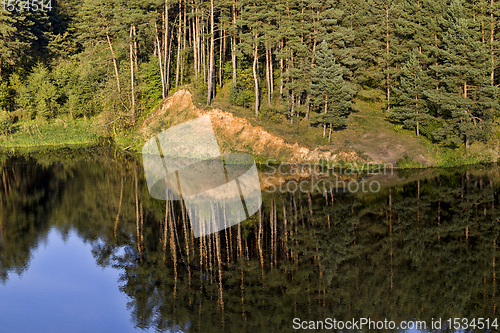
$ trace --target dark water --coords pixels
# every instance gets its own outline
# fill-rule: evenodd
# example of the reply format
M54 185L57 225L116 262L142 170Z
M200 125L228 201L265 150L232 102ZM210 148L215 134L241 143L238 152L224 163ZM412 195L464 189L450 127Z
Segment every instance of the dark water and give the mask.
M373 176L381 184L380 191L363 193L263 191L262 210L240 224L213 235L195 239L182 205L152 199L148 192L141 163L132 156L102 149L92 153L73 151L16 156L0 155L0 332L127 332L131 331L196 332L293 332L298 326L315 328L333 321L359 321L364 317L374 322L393 321L397 326L403 321L425 321L428 329L407 331L458 331L446 328L448 318L466 318L476 332L497 332L499 293L497 273L500 256L500 204L499 200L500 170L497 166L479 166L460 169L415 171ZM366 327L342 331L401 332L406 330ZM441 330L431 330L431 322L441 319Z

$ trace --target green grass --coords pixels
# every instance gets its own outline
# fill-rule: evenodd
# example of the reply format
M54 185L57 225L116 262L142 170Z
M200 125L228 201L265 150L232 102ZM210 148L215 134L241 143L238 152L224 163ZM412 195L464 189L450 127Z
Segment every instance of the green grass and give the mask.
M100 139L97 131L97 127L92 121L83 120L58 120L51 122L41 122L38 120L24 121L14 124L10 134L3 135L0 144L0 148L26 148L50 146L88 145L94 145L98 143Z

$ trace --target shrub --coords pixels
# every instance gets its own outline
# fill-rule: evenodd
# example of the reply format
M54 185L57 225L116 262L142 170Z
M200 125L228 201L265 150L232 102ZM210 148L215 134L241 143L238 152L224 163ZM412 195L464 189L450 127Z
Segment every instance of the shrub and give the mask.
M2 82L0 85L0 108L5 108L10 107L13 103L13 99L15 91L9 86L7 82Z
M397 167L400 168L406 168L413 169L426 167L424 165L417 161L416 161L410 156L406 153L405 153L402 158L397 161Z
M151 56L149 62L141 64L141 71L139 71L139 75L141 75L141 82L137 89L142 91L143 98L143 102L146 108L150 109L158 106L159 103L162 99L162 82L158 65L158 61L156 57Z
M33 117L38 115L46 119L53 118L56 114L59 107L58 100L60 94L59 93L56 86L52 83L52 79L49 71L44 65L39 63L35 67L32 73L28 77L26 84L21 87L19 101L20 106Z
M8 112L4 109L1 109L0 114L0 134L6 135L7 134L11 132L11 130L13 122L12 118Z
M233 85L235 84L231 84L229 91L229 102L233 105L243 107L245 108L250 107L254 104L255 98L254 93L251 91L244 89L246 90L240 88L239 84Z
M237 75L238 77L237 83L235 86L232 82L229 91L229 102L233 105L240 106L246 108L250 107L254 104L255 100L254 89L254 83L252 71L251 66L250 68L238 69Z
M282 107L268 107L265 103L259 110L259 117L260 119L270 121L276 123L282 123L284 120L284 108Z

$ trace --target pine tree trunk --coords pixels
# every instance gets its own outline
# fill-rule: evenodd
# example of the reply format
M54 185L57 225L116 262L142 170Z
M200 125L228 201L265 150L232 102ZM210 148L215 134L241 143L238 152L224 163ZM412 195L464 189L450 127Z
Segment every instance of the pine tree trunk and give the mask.
M221 40L219 43L219 66L218 70L219 74L219 87L222 88L223 80L222 73L223 65L223 61L225 61L225 38L226 40L225 30L221 30L220 33Z
M131 26L133 27L134 45L134 59L135 69L135 73L138 73L138 47L137 40L136 27L135 25Z
M485 41L485 36L484 19L484 10L483 6L480 7L481 11L481 28L482 42L484 45Z
M271 85L270 76L269 61L270 63L269 55L269 51L266 47L266 74L267 92L267 96L268 106L271 107Z
M205 28L204 24L199 24L201 25L199 34L200 33L201 34L200 41L200 51L201 57L200 61L202 62L203 76L203 82L206 83L207 81L207 76L206 69L207 71L206 64L206 58L205 39ZM203 18L202 16L202 20L203 22Z
M284 58L280 57L280 101L281 101L283 94L283 70L284 66L283 59ZM281 53L283 49L283 40L281 40L281 44L280 51Z
M186 29L187 24L187 20L186 16L187 12L187 2L188 1L184 0L183 17L183 23L182 44L181 65L180 83L181 87L183 84L184 72L184 61L186 52L186 33L187 27Z
M315 56L315 51L317 43L317 41L316 37L314 37L313 44L312 52L311 57L311 72L314 68ZM310 91L307 92L306 103L306 112L305 119L309 119L310 109ZM317 32L316 28L314 31L314 36ZM319 15L319 11L316 13L318 17ZM313 23L315 21L314 17L313 19Z
M133 51L133 27L131 24L130 31L130 41L129 45L130 53L130 61L131 81L131 114L132 122L134 125L135 121L135 103L134 82L134 72Z
M234 30L231 35L231 49L232 71L232 79L233 85L236 85L237 81L237 74L236 70L237 66L236 61L236 33ZM236 0L233 0L232 7L232 21L233 29L236 29L236 20L237 16L236 9Z
M195 82L198 77L199 73L199 67L198 65L199 61L198 46L197 25L197 19L195 15L194 8L192 8L192 13L193 17L192 21L193 29L192 38L193 36L193 55L194 59L193 63L195 76Z
M211 37L210 44L209 64L208 79L208 87L207 100L207 104L210 105L212 95L212 91L214 64L214 0L211 0L210 7L210 39Z
M158 58L162 87L162 98L165 99L166 97L165 91L166 93L164 77L163 71L162 60L161 61L162 56L159 38L157 24L155 20L156 43L157 47Z
M294 79L292 76L291 81L291 104L290 119L290 123L293 124L293 119L295 112L295 103L294 84ZM292 68L294 68L294 63L293 50L291 51L290 66Z
M325 97L325 107L324 112L326 115L327 111L328 102L328 98L326 95ZM324 122L323 133L323 138L325 137L326 133L326 122Z
M419 122L417 119L416 124L416 136L419 137ZM418 110L417 112L417 118L418 116Z
M331 141L332 125L332 123L330 123L329 134L328 142L330 143Z
M258 51L258 49L257 34L253 33L254 37L254 42L253 49L254 47L253 54L253 64L252 68L253 72L255 89L255 117L258 118L259 98L259 89L257 71Z
M417 116L416 123L416 136L419 137L419 119L418 102L418 95L416 95L416 101L415 108ZM417 91L417 85L415 85L415 91ZM417 79L417 75L415 73L415 80Z
M271 96L272 96L274 92L274 85L273 62L272 50L270 48L269 51L269 56L270 60L269 64L270 70L270 78Z
M181 45L181 21L179 18L179 22L177 36L177 49L176 68L176 74L175 85L176 89L178 87L180 71ZM181 5L181 1L180 0L178 5L179 15L181 15L182 11Z
M236 36L231 36L231 51L232 71L232 81L233 85L236 85L237 80L236 63L236 50L235 52L236 44Z
M169 31L169 25L168 18L169 20L168 11L168 5L167 0L165 0L164 24L164 34L163 55L163 74L165 78L164 80L165 82L165 96L168 96L169 90L169 71L170 73L169 67L167 64L167 58L169 51L169 45L168 41Z
M495 69L494 50L493 44L494 42L495 24L493 12L494 8L494 0L490 0L490 20L491 20L490 24L491 32L490 40L491 60L491 73L490 78L492 87L494 84L494 73Z
M387 93L386 91L387 97L387 112L390 112L390 94L389 73L389 7L386 7L386 55L387 53L386 71L387 71L386 75Z
M466 149L469 149L470 145L470 141L469 136L466 132L465 137L465 145ZM467 82L464 82L464 97L467 98ZM468 114L468 106L464 114ZM467 122L467 119L466 120Z
M117 65L116 57L111 43L110 37L108 32L106 30L106 35L108 44L112 55L112 59L114 67L116 79L117 81L117 88L119 94L121 91L120 85L119 76Z

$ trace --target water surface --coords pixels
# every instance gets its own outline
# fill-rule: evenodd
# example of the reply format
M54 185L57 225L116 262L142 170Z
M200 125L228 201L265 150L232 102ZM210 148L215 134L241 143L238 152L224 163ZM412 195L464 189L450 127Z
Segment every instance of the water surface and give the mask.
M498 316L498 295L497 266L500 252L498 240L500 235L499 170L497 166L478 166L459 169L415 171L373 176L382 185L378 192L315 192L263 191L263 208L244 222L215 234L194 238L182 203L156 200L149 196L140 161L129 155L118 155L103 149L94 153L48 154L13 156L2 155L0 166L0 332L115 332L150 331L221 332L293 332L293 319L323 322L327 317L342 320L369 318L373 320L425 320L429 325L434 318L491 318L490 322Z

